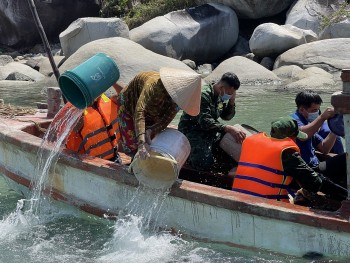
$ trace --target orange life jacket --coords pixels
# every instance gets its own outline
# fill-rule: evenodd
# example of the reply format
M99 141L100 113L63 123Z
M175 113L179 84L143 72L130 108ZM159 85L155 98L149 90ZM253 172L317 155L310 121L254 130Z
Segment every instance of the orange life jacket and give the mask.
M81 153L89 154L89 155L105 159L114 159L117 155L117 150L118 142L120 138L118 118L118 105L116 104L103 94L97 100L94 105L85 109L83 115L83 126L79 133L72 131L69 135L66 143L66 147L71 150Z
M293 149L297 152L301 152L293 140L289 138L283 139L276 139L268 137L265 133L258 133L247 138L243 141L242 150L232 188L233 191L239 192L261 197L280 200L288 202L288 193L293 194L288 186L291 182L293 178L285 173L283 169L282 158L283 151L287 149Z

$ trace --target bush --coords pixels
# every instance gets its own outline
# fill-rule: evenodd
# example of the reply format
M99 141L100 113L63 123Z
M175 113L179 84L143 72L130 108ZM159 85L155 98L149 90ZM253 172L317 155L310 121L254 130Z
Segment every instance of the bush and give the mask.
M130 29L134 28L141 25L151 19L158 16L164 15L170 12L187 8L191 7L196 5L193 0L142 0L143 4L136 5L132 9L128 4L128 0L100 0L101 9L100 14L103 17L111 17L115 16L123 18Z
M103 17L116 17L114 16L120 17L124 16L128 11L128 5L127 7L128 0L99 0L101 9L100 10L100 16Z
M348 18L350 18L350 4L346 2L344 2L340 7L328 16L324 16L324 15L321 16L320 29L322 30L329 26L340 22Z

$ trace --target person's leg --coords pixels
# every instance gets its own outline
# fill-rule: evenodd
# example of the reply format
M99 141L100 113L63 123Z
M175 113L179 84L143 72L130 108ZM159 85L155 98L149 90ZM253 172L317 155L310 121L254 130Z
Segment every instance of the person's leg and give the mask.
M219 145L220 139L213 144L213 148L212 153L213 151L214 165L214 169L219 172L226 174L233 168L237 166L239 164L224 151Z
M348 195L348 193L347 189L331 181L329 178L322 176L322 184L319 190L320 191L325 194L330 195L328 196L332 199L341 201L346 199Z
M190 155L188 160L190 165L194 168L201 171L211 171L214 163L214 160L213 155L211 150L212 148L212 140L208 139L209 138L204 138L198 134L193 134L195 135L187 135L188 140L189 139L191 146L191 150Z
M346 187L347 177L346 157L346 153L344 153L335 156L326 160L325 163L325 167L320 165L320 169L323 174L334 182L342 186L342 187Z

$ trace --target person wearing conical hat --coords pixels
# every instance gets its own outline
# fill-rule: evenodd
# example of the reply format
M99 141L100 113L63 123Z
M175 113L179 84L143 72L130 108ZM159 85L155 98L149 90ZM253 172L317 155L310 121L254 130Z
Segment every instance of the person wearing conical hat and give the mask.
M201 109L200 114L194 117L184 112L181 117L178 127L179 131L186 135L191 145L191 151L188 162L194 168L198 170L213 171L226 173L236 165L234 160L218 146L223 136L227 133L231 134L238 143L242 143L246 135L243 131L233 126L222 123L219 119L230 120L235 116L235 104L236 92L240 86L240 82L237 76L231 72L227 72L215 83L203 83L201 94Z
M141 158L149 158L149 146L151 138L166 128L174 118L180 109L192 116L196 116L200 110L201 88L201 79L200 75L190 70L184 70L166 67L162 67L159 72L142 72L138 74L131 80L127 86L121 90L119 94L111 97L112 100L116 101L119 106L118 114L119 116L119 128L121 136L121 142L124 152L133 157L138 151ZM113 86L118 90L117 86Z

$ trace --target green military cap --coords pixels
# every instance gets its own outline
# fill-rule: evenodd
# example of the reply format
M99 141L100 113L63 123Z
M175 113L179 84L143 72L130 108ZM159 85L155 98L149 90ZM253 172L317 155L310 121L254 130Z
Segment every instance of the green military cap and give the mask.
M301 140L306 140L308 139L308 135L298 129L298 125L296 120L295 120L291 117L281 117L271 123L271 131L270 133L271 137L279 139L283 139L287 137L296 137Z

